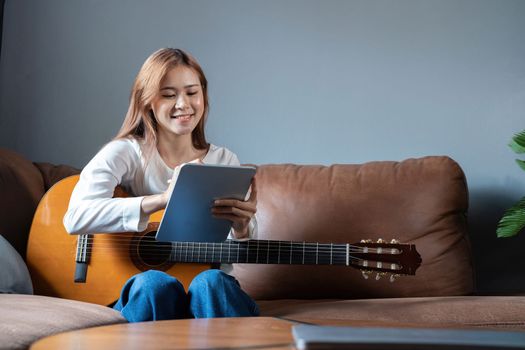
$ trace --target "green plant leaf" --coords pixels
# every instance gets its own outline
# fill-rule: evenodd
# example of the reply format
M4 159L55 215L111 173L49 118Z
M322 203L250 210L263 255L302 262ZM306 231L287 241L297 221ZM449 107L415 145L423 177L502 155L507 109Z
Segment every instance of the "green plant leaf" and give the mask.
M518 166L524 170L525 170L525 161L518 159L516 159L516 164L517 162Z
M509 144L509 147L511 147L515 153L525 153L525 130L524 130L519 133L515 134L512 138Z
M525 226L525 197L524 197L511 207L505 211L503 216L498 223L497 234L498 237L510 237L515 235L521 231Z

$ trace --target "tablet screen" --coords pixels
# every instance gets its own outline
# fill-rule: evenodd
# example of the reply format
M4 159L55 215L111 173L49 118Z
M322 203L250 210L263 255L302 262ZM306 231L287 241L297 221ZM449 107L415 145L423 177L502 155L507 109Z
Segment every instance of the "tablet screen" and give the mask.
M256 167L198 164L186 164L182 167L167 205L156 236L157 241L184 242L223 242L228 236L232 223L228 220L214 218L211 212L214 200L222 198L231 198L244 200L256 171Z

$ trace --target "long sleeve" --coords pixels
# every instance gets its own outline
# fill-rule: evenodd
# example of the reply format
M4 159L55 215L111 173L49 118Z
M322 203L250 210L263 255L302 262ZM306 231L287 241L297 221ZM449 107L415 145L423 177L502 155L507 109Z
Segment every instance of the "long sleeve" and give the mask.
M66 231L71 234L80 234L100 232L141 232L147 227L147 216L141 214L141 204L143 197L113 198L114 190L117 185L121 185L125 180L133 177L140 161L139 156L129 141L125 140L118 140L109 143L88 163L81 173L79 181L73 191L68 208L63 221Z

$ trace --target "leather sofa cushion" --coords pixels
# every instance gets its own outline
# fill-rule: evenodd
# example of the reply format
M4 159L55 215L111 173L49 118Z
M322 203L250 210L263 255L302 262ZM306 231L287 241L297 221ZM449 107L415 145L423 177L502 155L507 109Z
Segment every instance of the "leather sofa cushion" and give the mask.
M55 183L69 176L75 175L80 173L80 170L67 165L56 165L49 163L37 162L33 164L39 169L43 179L45 191L49 190Z
M256 299L264 300L294 298L305 299L327 298L348 299L366 298L465 295L473 292L474 282L470 249L467 233L466 213L468 206L468 196L465 176L458 164L448 157L427 157L399 162L385 161L354 165L313 166L309 165L259 165L256 177L258 192L258 239L285 240L328 243L354 243L364 239L397 239L404 243L415 244L423 262L415 276L401 277L392 284L387 278L363 280L360 270L344 266L303 266L234 264L232 273L248 293Z
M438 326L447 325L500 328L512 328L521 329L525 328L525 297L521 296L456 296L458 297L402 298L369 299L355 300L284 300L262 301L258 302L262 316L272 316L305 322L311 322L318 319L333 320L346 320L370 322L383 322L397 324L417 324L431 326Z
M0 294L0 339L0 349L6 348L11 349L26 349L33 342L43 337L57 333L77 329L126 322L119 312L108 307L76 301L40 296L13 294Z
M0 148L0 211L1 215L0 226L0 232L23 257L25 257L26 246L28 234L34 213L39 202L45 191L42 177L40 172L32 163L22 156L12 151Z

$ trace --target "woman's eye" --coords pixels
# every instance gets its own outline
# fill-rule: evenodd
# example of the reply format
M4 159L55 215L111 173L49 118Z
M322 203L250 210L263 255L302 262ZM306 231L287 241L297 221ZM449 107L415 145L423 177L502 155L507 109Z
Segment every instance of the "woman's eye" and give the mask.
M195 95L199 92L188 92L187 94L191 96L194 95Z
M161 95L165 98L172 98L176 96L172 94L173 95Z

